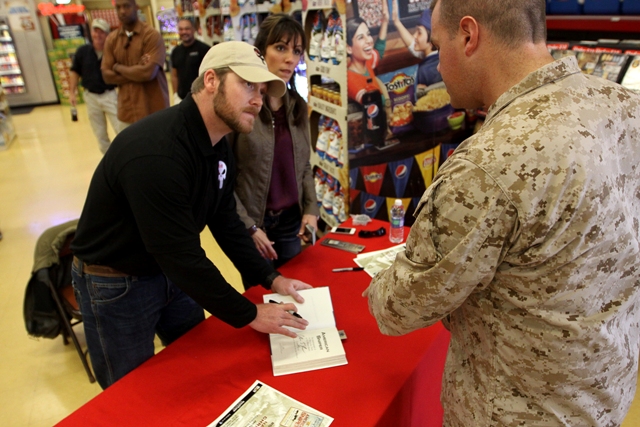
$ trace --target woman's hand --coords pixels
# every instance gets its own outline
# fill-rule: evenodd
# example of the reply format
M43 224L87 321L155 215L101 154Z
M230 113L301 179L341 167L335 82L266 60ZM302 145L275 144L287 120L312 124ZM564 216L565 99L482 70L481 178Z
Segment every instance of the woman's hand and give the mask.
M261 229L257 229L257 231L251 236L255 243L256 247L260 253L265 259L274 260L278 258L276 252L273 247L274 242L269 240L269 239L265 232Z
M302 240L308 243L310 240L308 236L305 236L306 225L308 224L314 228L316 231L317 229L317 218L315 215L307 214L303 215L300 229L298 235Z

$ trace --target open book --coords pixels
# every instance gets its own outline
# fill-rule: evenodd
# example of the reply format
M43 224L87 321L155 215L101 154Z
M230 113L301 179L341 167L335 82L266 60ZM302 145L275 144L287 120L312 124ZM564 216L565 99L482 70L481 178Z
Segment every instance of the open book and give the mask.
M238 427L261 426L296 427L327 427L333 422L333 418L313 409L259 381L255 381L249 389L230 406L216 419L207 427Z
M275 294L264 295L263 299L265 303L271 301L295 304L301 317L310 322L306 330L301 330L289 328L297 334L297 339L278 334L269 334L273 372L275 376L283 375L325 368L347 364L346 356L335 321L329 288L325 286L298 291L305 300L304 304L296 303L292 297Z

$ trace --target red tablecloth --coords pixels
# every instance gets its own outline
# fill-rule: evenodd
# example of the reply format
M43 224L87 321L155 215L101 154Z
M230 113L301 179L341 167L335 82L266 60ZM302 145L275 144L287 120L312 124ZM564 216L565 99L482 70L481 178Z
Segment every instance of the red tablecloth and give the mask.
M341 427L442 426L442 411L439 399L442 372L450 334L440 324L400 337L390 337L380 334L374 318L369 314L366 300L360 296L371 280L365 272L332 273L331 268L355 266L353 254L317 244L279 269L284 275L301 279L313 285L330 287L337 326L346 332L347 339L344 343L348 365L303 373L274 377L271 369L268 337L249 328L235 329L211 316L204 322L60 422L58 426L207 426L257 379L306 404L336 418L332 426ZM370 239L332 235L333 237L366 245L365 252L390 246L387 236ZM256 303L261 302L264 289L257 287L249 290L245 295ZM362 229L374 230L387 223L375 221Z

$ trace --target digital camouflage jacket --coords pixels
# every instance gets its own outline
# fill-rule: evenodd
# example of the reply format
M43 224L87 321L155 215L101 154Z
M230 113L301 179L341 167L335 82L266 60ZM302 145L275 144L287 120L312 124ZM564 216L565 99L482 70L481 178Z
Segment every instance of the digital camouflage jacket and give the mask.
M400 335L442 321L452 334L444 375L442 397L446 426L615 426L621 423L635 394L638 367L640 302L639 241L640 183L638 163L640 156L640 97L611 82L581 73L574 58L563 58L532 73L501 96L489 109L485 125L447 160L422 198L405 249L390 268L375 277L368 291L370 307L383 334Z

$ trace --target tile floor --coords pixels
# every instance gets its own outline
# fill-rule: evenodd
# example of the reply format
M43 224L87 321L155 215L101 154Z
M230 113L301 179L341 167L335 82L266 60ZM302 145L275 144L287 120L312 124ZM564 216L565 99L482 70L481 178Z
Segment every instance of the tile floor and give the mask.
M84 106L79 107L79 122L71 122L69 108L55 105L38 107L32 113L12 116L18 136L6 150L0 151L0 229L4 236L0 243L0 325L4 331L0 336L0 426L23 427L40 427L51 426L101 392L100 386L89 382L73 346L63 346L61 336L54 340L30 338L26 332L22 316L22 307L25 287L31 272L33 252L36 240L46 228L80 216L90 177L101 156L87 120ZM228 259L222 255L210 235L205 232L202 236L204 246L210 257L215 257L224 275L235 286L240 286L240 277ZM640 427L640 399L637 400L622 427ZM80 326L78 330L80 341L85 342Z

